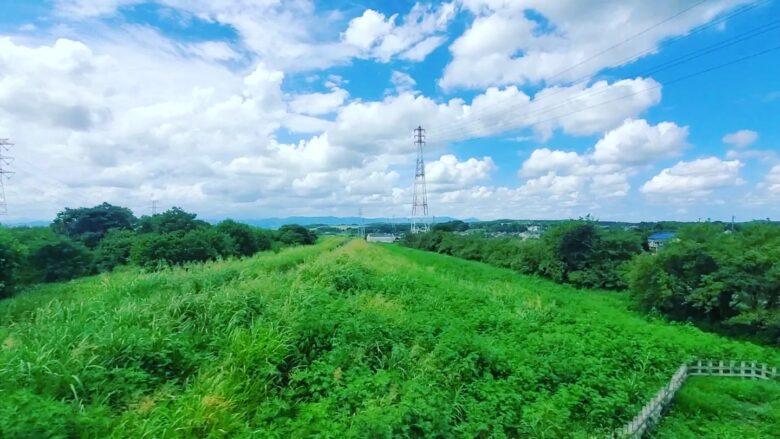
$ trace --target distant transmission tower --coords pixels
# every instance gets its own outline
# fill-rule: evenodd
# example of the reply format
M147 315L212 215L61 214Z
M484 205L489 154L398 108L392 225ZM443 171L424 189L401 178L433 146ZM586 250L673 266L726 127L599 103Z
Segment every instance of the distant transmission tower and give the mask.
M157 215L158 211L158 200L156 199L152 199L151 206L152 214L153 216Z
M7 203L5 194L4 181L8 176L13 174L13 172L6 169L9 166L13 158L7 155L10 151L10 147L14 145L7 139L0 139L0 215L7 215Z
M416 169L415 176L411 231L412 234L419 233L428 232L430 229L425 171L425 167L423 155L423 150L425 143L425 130L419 125L414 131L414 141L417 151Z

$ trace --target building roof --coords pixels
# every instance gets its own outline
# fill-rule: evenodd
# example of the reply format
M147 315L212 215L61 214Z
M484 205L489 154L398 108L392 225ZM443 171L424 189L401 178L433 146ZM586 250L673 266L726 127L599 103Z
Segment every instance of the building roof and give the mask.
M675 233L673 232L656 232L648 236L649 241L650 240L659 241L664 241L672 239L675 235Z

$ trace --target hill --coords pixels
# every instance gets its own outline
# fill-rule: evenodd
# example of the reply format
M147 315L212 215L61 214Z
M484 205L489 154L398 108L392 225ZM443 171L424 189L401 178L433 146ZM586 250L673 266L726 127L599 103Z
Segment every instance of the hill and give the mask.
M235 261L215 262L149 273L130 270L41 287L0 303L0 437L310 437L499 437L580 438L600 436L627 422L683 362L694 357L746 359L780 365L780 350L704 333L694 327L645 318L631 311L622 294L580 290L477 263L410 249L328 239L316 245Z

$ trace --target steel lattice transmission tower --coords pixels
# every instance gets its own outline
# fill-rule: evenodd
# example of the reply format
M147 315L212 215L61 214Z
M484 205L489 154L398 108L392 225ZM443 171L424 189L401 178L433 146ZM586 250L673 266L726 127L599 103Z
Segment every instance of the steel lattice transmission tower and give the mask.
M7 155L13 145L9 140L0 138L0 215L7 215L7 205L5 193L4 182L5 179L14 172L7 170L7 166L9 166L13 158Z
M430 228L425 171L425 167L423 155L423 149L425 145L425 130L419 125L414 131L414 141L417 151L416 170L415 174L414 191L411 225L411 233L417 233L428 232Z

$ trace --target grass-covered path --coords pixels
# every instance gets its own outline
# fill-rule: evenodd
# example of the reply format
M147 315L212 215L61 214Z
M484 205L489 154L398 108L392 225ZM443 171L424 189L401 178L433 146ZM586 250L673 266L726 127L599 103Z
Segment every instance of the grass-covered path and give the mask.
M746 359L780 364L779 350L706 334L694 328L647 319L629 310L627 299L618 294L577 290L480 264L394 246L371 245L355 240L340 248L335 240L241 261L220 262L148 274L129 271L43 287L0 304L0 437L547 437L598 437L628 420L682 362L694 357Z

